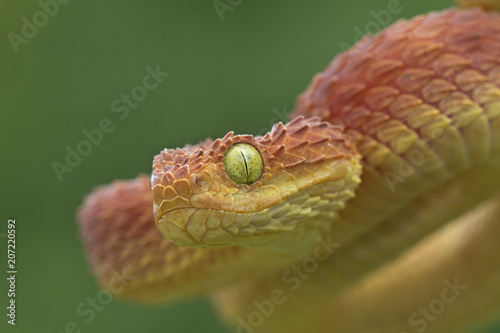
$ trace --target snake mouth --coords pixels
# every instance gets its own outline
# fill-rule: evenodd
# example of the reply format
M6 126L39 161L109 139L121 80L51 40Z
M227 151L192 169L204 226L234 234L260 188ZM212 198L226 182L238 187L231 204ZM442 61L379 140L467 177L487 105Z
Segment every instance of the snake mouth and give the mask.
M217 209L203 208L179 208L164 214L157 223L157 227L163 235L171 241L181 246L198 247L220 247L234 245L243 242L250 242L255 243L262 242L264 235L266 240L277 237L280 230L287 229L278 219L273 218L268 208L254 213L242 213Z
M251 247L266 247L266 243L275 248L276 241L293 243L299 240L303 235L305 230L315 229L320 230L327 228L340 210L345 207L345 202L354 196L354 190L360 180L355 170L351 170L351 177L329 181L312 186L290 196L267 208L253 212L238 212L219 209L188 207L174 209L160 215L156 223L159 230L168 239L179 246L196 247L224 247L236 245ZM155 212L160 208L155 205Z

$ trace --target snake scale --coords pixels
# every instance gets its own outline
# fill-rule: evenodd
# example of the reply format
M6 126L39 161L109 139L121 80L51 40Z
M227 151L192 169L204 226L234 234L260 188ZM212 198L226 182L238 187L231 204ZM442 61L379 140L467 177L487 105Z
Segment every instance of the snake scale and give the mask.
M152 176L141 175L135 180L119 181L95 189L85 200L78 214L81 233L92 269L103 288L110 288L117 273L126 272L134 279L116 294L123 299L151 303L174 301L209 293L223 321L238 332L470 332L500 318L500 265L498 238L500 227L500 125L500 15L477 8L445 10L399 21L373 37L367 36L347 52L336 57L299 98L287 124L278 123L265 136L237 135L231 132L221 138L182 148L164 150L154 158Z

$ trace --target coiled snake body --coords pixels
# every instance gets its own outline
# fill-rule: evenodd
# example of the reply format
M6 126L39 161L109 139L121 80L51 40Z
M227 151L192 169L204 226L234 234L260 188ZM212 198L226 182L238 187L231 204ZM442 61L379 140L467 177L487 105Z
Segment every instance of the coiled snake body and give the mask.
M119 294L123 298L146 302L172 301L211 292L222 319L241 332L394 332L425 330L429 332L463 332L499 317L500 311L499 219L500 151L500 15L478 9L458 10L454 9L400 21L374 37L366 37L348 52L337 57L323 73L317 75L306 92L301 95L289 124L276 124L271 132L261 137L228 133L225 137L176 150L166 149L154 158L152 175L101 187L87 197L79 213L81 231L92 268L105 288L119 271L135 277ZM421 313L419 309L430 305L431 313Z

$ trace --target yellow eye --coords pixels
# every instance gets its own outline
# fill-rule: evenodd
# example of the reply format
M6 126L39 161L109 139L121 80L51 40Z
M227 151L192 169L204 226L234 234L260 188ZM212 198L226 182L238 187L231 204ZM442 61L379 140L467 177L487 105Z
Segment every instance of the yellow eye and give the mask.
M231 179L238 184L251 184L257 181L261 176L263 169L263 163L261 155L253 146L243 143L232 145L226 153L224 160L226 172Z

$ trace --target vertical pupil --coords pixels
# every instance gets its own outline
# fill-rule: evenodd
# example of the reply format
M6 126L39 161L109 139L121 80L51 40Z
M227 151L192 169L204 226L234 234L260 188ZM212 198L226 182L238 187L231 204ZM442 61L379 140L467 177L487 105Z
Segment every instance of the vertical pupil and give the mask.
M261 176L263 169L263 163L262 158L258 150L250 144L242 143L238 143L229 148L225 155L224 162L227 175L235 182L238 184L245 184L249 185L256 182Z
M243 162L245 167L246 176L247 180L246 182L248 185L249 181L248 183L249 173L248 168L246 155L240 150L240 153L242 157Z

